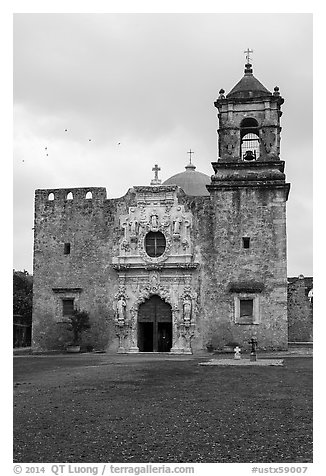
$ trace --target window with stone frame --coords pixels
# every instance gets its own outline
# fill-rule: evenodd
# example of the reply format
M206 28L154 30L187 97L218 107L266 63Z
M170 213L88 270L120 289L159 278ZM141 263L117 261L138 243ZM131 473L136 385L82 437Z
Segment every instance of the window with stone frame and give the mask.
M55 297L55 309L54 311L55 315L55 319L58 323L61 322L66 322L68 317L70 317L74 309L75 308L79 308L80 296L83 288L61 288L57 287L52 289Z
M259 324L260 319L259 308L259 297L256 295L240 294L234 297L235 303L235 323L238 324L248 325L255 324Z

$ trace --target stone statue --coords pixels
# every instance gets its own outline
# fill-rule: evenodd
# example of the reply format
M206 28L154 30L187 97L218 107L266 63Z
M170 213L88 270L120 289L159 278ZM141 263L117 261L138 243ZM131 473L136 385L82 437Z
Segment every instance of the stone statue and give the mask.
M174 225L173 232L175 234L180 234L180 230L182 221L182 219L183 218L179 217L174 221Z
M132 220L129 224L130 226L130 230L132 236L136 235L137 229L137 222L136 220Z
M158 228L158 216L156 215L152 215L151 218L151 224L153 228Z
M121 244L121 249L127 252L128 250L129 252L130 246L129 242L125 239L124 239Z
M125 318L126 302L124 297L122 296L121 295L117 303L117 318L118 324L119 326L123 326L125 323Z
M127 222L123 222L122 225L121 225L124 230L124 237L126 240L127 236Z
M189 296L186 296L183 303L183 318L185 326L187 327L190 325L191 319L191 311L192 307L191 300Z

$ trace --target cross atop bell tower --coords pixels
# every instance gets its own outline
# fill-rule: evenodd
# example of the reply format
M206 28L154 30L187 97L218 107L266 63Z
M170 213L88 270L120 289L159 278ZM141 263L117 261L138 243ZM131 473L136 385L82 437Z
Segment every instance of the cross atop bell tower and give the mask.
M251 50L248 48L246 48L248 49L243 52L246 54L246 59L247 63L248 63L252 62L250 60L250 54L253 53L253 50Z

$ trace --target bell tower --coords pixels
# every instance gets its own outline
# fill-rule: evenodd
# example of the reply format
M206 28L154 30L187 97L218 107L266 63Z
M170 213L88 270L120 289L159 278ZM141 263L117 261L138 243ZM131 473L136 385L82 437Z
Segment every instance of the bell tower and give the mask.
M218 307L212 310L211 325L217 337L227 329L235 342L246 342L254 336L258 339L258 347L283 349L287 348L287 261L286 238L286 207L290 186L285 180L284 161L280 159L281 107L284 101L277 86L272 94L253 74L253 70L249 55L251 51L247 50L247 59L244 71L244 75L227 95L222 88L214 104L218 111L219 126L218 131L218 160L212 164L215 173L211 178L211 184L206 187L210 193L213 216L212 248L216 254L217 258L212 265L211 284Z
M256 186L263 185L262 180L266 186L266 181L277 181L279 185L283 182L286 198L289 191L289 184L285 184L284 163L280 158L280 136L281 132L280 119L282 115L281 106L284 102L276 85L272 94L253 74L252 65L249 61L249 54L252 50L247 49L247 63L245 64L244 75L227 95L224 90L220 89L218 99L213 103L218 110L219 127L218 132L218 161L212 164L215 174L212 178L211 188L214 184L231 180L247 180L256 182Z
M219 127L218 131L219 139L219 160L225 162L242 162L279 160L280 150L280 128L281 106L284 101L279 92L279 88L275 86L273 94L264 87L253 74L252 65L247 61L243 77L225 97L223 88L219 92L219 98L213 103L218 110Z

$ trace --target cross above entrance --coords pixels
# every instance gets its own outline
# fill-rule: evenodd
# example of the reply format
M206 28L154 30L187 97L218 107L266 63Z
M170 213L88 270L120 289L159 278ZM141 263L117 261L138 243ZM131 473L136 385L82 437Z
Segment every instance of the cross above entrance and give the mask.
M153 172L154 170L154 177L151 181L151 185L160 185L161 183L161 179L158 178L158 173L161 169L160 168L156 163L155 165L152 169Z
M253 53L253 50L251 50L248 48L246 48L248 49L243 52L246 54L246 59L247 63L250 63L251 59L250 58L250 53Z

